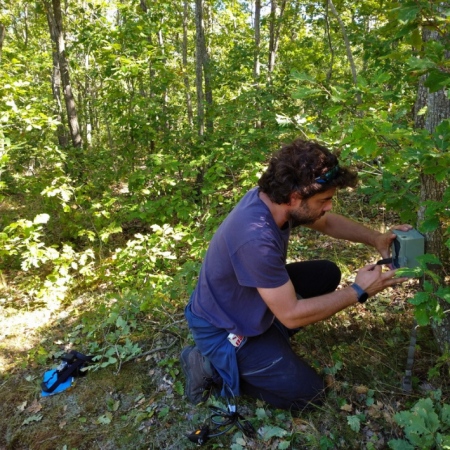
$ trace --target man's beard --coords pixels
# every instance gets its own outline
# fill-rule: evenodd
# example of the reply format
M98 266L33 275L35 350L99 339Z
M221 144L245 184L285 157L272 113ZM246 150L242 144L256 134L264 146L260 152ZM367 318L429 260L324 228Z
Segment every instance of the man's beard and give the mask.
M298 209L289 211L288 216L288 220L291 219L298 225L308 225L312 224L322 217L326 213L323 211L318 215L312 213L308 206L306 202L302 203Z

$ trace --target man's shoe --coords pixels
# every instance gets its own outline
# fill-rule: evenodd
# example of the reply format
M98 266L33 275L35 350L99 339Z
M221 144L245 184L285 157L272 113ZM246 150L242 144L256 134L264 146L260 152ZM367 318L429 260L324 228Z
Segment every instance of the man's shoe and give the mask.
M185 393L191 403L196 404L206 401L209 398L213 384L213 369L208 359L202 355L196 346L189 346L182 349L180 360L182 369L186 379L186 386Z

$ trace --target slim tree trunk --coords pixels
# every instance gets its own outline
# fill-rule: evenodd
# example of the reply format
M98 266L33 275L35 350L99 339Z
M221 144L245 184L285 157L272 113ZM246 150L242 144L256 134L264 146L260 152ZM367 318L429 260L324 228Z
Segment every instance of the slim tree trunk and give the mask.
M3 43L6 36L6 28L4 24L2 23L0 23L0 61L1 63L2 53Z
M254 59L254 63L253 74L257 84L260 76L260 44L261 40L260 33L260 24L261 4L261 0L255 0L255 9L254 30L255 42Z
M52 89L53 97L56 103L55 114L59 123L57 127L57 136L59 145L63 148L68 147L68 142L66 130L63 124L63 109L61 99L61 77L59 61L57 49L57 43L56 26L54 18L49 8L48 8L46 13L52 44L53 72L52 70Z
M150 89L149 87L150 95L150 99L152 99L152 107L153 105L153 100L155 96L155 94L152 88L152 84L155 78L155 71L153 67L152 60L151 56L149 59L149 69ZM146 13L148 12L148 8L145 0L140 0L140 6L143 12ZM152 154L154 152L156 147L155 142L152 138L150 141L150 150ZM153 47L153 43L151 34L150 34L146 37L148 43Z
M271 0L271 8L269 28L269 52L268 71L270 75L273 72L275 59L274 47L275 37L275 24L276 18L277 0Z
M60 0L52 0L53 10L53 14L55 21L55 27L57 47L58 56L61 73L62 84L66 107L69 127L72 143L74 147L82 147L83 142L81 136L75 102L70 81L69 68L65 53L65 44L63 30L63 24Z
M198 136L204 136L204 103L203 80L203 65L204 57L203 53L206 48L203 25L203 0L195 0L196 41L196 80L197 102L197 118Z
M327 73L327 81L330 81L332 76L334 61L334 51L332 43L329 24L329 20L328 1L326 3L325 19L325 23L327 38L331 54L330 67Z
M188 74L187 50L188 44L188 10L189 4L188 0L184 0L183 23L183 36L182 53L183 75L186 92L186 99L188 119L189 126L191 127L193 123L193 116L192 103L190 91L190 86Z
M347 52L347 57L351 68L354 84L357 88L357 78L356 67L354 62L350 44L346 31L345 26L334 5L332 0L328 0L328 3L334 16L335 16L338 21L340 25ZM358 104L362 103L360 92L356 94Z
M206 38L203 30L203 38L202 45L204 46L203 51L203 71L205 86L205 98L207 106L206 113L206 124L209 134L213 134L213 122L212 115L213 99L211 78L210 63L209 49L206 45ZM209 20L208 22L210 31L212 28L212 13L210 9L208 16Z
M282 22L287 1L288 0L282 0L279 16L277 18L277 9L278 5L277 0L271 0L271 10L269 28L269 54L268 71L270 75L274 71L275 61L279 43L279 39L281 30Z

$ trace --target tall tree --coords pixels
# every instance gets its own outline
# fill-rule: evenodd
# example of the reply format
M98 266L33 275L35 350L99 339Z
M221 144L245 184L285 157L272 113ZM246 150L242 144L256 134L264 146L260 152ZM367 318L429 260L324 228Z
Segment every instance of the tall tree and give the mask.
M49 4L47 3L48 12L53 15L53 19L49 20L49 26L53 27L50 31L50 36L55 35L59 65L61 73L62 88L63 90L71 139L73 147L82 147L83 143L77 115L76 105L71 86L68 62L66 58L65 44L62 13L60 0L52 0L52 12L50 12Z
M418 92L415 107L415 124L416 128L424 128L432 135L435 131L436 127L440 125L442 121L450 118L450 102L447 96L447 89L443 88L439 90L431 92L429 88L425 86L427 76L422 76L419 82ZM420 175L421 186L420 191L420 207L418 211L418 225L424 222L426 218L427 209L431 203L442 203L445 191L448 186L447 181L438 181L435 175L422 171ZM426 233L426 252L434 255L442 260L443 254L443 235L442 222L434 231ZM450 317L447 313L440 323L433 322L432 326L435 337L442 352L450 343ZM426 29L423 32L423 42L442 42L444 38L442 34L435 30L431 31ZM431 269L443 279L444 274L441 265L433 265ZM448 310L448 303L439 298L440 305L443 311ZM419 115L418 112L423 111L426 106L426 114ZM445 52L445 59L449 59L449 52ZM428 280L432 283L434 280Z
M68 140L65 132L65 128L62 122L63 118L63 111L61 99L61 75L57 47L56 25L55 24L53 15L49 9L47 9L46 14L51 38L52 44L52 49L53 67L51 84L52 82L52 92L56 105L55 110L55 114L59 123L57 130L57 137L60 146L64 148L68 146Z

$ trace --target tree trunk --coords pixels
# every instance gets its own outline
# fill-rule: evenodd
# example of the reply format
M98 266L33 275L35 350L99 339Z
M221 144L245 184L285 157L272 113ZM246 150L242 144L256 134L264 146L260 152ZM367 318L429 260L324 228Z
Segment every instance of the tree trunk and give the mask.
M255 41L254 60L254 64L253 73L256 84L259 82L260 72L260 43L261 39L260 34L260 24L261 4L261 0L255 0L255 8L254 31Z
M276 12L278 5L276 0L271 0L271 10L269 28L269 58L268 71L270 75L274 69L276 56L278 48L282 22L287 1L288 0L282 0L279 16L277 18L277 12Z
M275 24L276 18L277 0L271 0L271 9L269 27L269 50L268 73L270 74L273 72L275 60L275 54L274 50L275 44Z
M56 26L54 18L49 8L48 7L46 13L52 45L53 70L52 73L52 89L53 97L56 103L55 114L59 123L57 127L57 136L59 145L63 148L68 147L68 140L65 128L63 124L63 109L61 99L61 77L59 61L57 49L57 43Z
M328 0L329 5L333 14L334 14L340 25L342 33L346 48L348 60L351 68L354 84L357 88L357 78L356 67L354 62L350 44L346 30L344 24L335 7L332 0ZM362 103L360 92L356 94L358 104Z
M326 33L331 55L330 66L326 76L328 82L331 80L332 76L333 69L334 63L334 51L332 43L329 24L329 20L328 1L326 2L325 21Z
M154 99L155 95L154 90L153 92L152 85L153 81L155 78L155 71L153 67L152 60L151 56L149 59L149 69L150 89L149 87L150 95L150 99ZM140 0L140 6L143 12L146 13L148 12L148 8L145 0ZM150 141L150 149L151 153L154 153L156 147L155 142L152 138ZM148 43L152 46L153 46L152 37L150 33L146 38ZM153 100L152 102L152 107L153 105Z
M204 52L206 49L203 25L203 0L196 0L195 3L196 41L196 80L197 102L197 118L198 136L204 136L204 104L203 81L203 70Z
M193 121L193 116L192 103L190 91L190 86L188 74L187 50L188 44L188 10L189 4L188 0L184 0L183 23L183 36L182 53L183 75L186 92L186 99L188 119L189 126L192 127Z
M0 61L1 63L2 53L3 44L6 34L6 28L4 24L0 23Z
M78 148L82 147L83 142L81 136L75 102L71 87L68 62L65 55L65 44L63 32L63 24L60 0L52 0L53 10L53 14L55 21L55 28L57 47L58 56L61 73L62 84L66 107L70 133L73 146Z
M444 120L450 118L450 102L447 97L447 93L445 89L432 93L430 93L428 88L424 86L426 75L420 78L416 103L414 108L415 122L415 128L425 128L430 134L434 132L436 127ZM430 201L442 203L445 190L447 186L447 182L438 182L434 175L421 173L420 207L418 213L418 225L424 220L427 207L424 202ZM447 313L441 323L432 322L432 329L437 342L442 352L444 352L446 347L450 344L450 317ZM443 252L443 238L442 223L435 231L426 234L426 252L434 255L442 260ZM436 31L424 30L423 38L424 43L429 40L438 41L442 39ZM442 266L436 265L432 267L428 267L442 279L444 279L444 273ZM444 311L450 308L448 303L443 300L439 299L440 305ZM418 112L427 105L426 114L418 115ZM433 283L433 280L428 280Z

